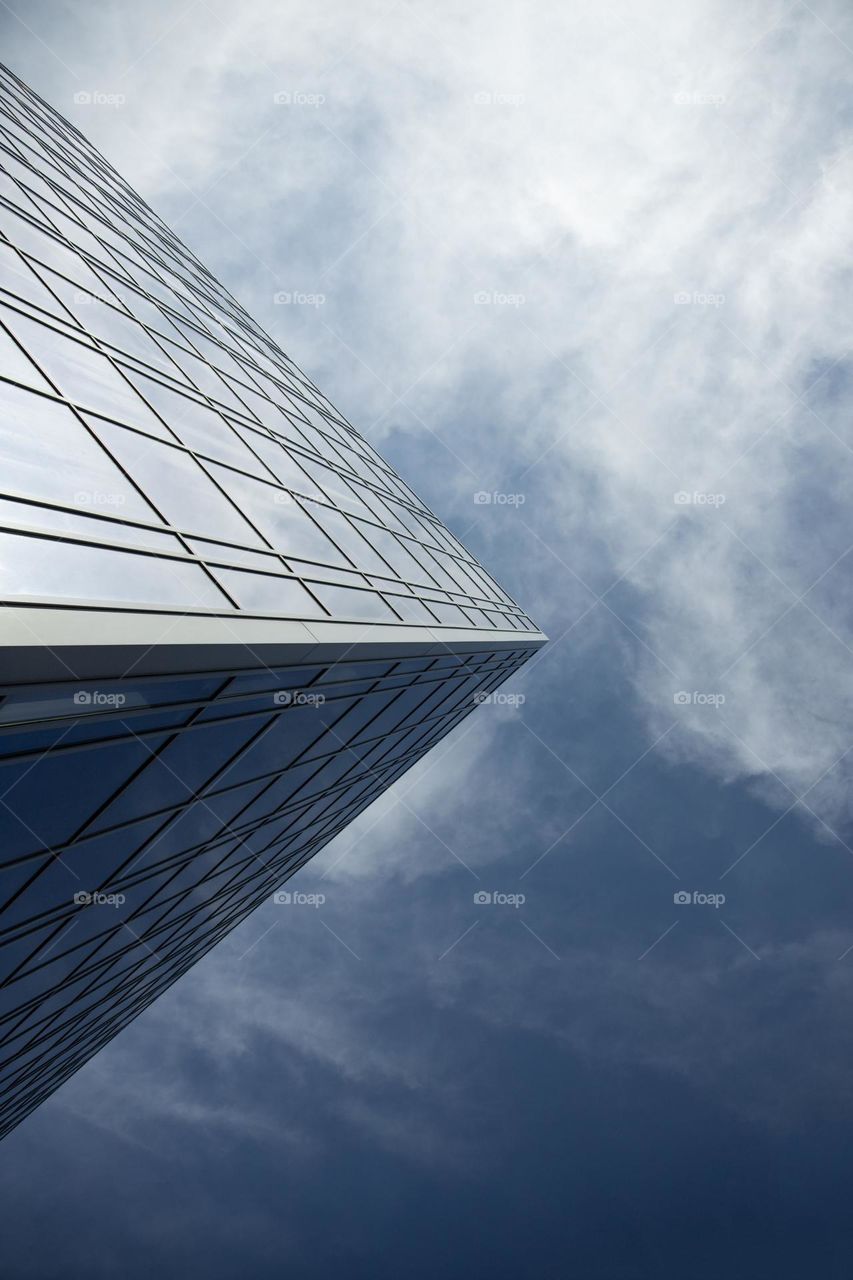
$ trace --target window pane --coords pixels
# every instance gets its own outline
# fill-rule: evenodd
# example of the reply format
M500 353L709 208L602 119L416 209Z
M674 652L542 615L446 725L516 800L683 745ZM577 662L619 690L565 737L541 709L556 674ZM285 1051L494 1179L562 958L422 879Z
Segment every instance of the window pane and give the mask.
M49 279L50 285L87 332L120 351L149 364L160 366L169 371L177 372L164 353L139 324L102 299L108 295L104 287L99 296L70 284L50 272Z
M324 506L315 503L311 508L312 513L317 520L355 564L359 570L386 575L390 573L389 567L343 515Z
M426 572L412 557L398 539L386 530L359 522L360 529L403 580L412 582L429 583L430 579Z
M133 380L158 413L181 441L195 451L217 458L258 475L265 474L257 460L220 416L207 406L154 380L138 375Z
M147 547L180 554L182 550L180 542L174 535L105 519L98 519L32 503L0 498L0 524L6 525L10 524L79 535L96 541L119 542L138 547Z
M61 309L58 303L43 286L30 266L8 245L0 244L0 287L37 306L54 313L60 313ZM10 376L16 376L5 368L5 360L2 371Z
M215 486L193 458L181 450L110 424L93 420L97 433L134 479L174 526L188 531L229 538L252 547L262 546L261 541L235 508Z
M244 429L239 433L261 457L277 480L288 489L309 497L322 499L323 495L304 470L298 466L291 456L279 442L252 430Z
M144 520L155 521L156 515L68 408L58 402L0 382L0 482L7 491L77 507L99 508L106 513L114 511ZM50 457L50 465L45 464L45 453Z
M201 558L210 561L244 566L272 573L280 573L283 568L281 559L272 553L267 554L204 539L187 538L187 541L193 552Z
M285 491L212 463L211 468L217 479L269 540L275 548L286 555L344 566L347 562L317 525L313 523L301 506Z
M457 606L436 601L429 601L429 607L436 615L440 623L447 625L455 625L466 627L471 625L463 611Z
M376 593L366 590L359 590L311 582L312 589L336 618L348 618L394 622L398 621L393 612Z
M132 602L193 607L211 606L227 608L229 604L200 567L191 564L47 539L0 532L0 591L4 597L49 598Z
M0 369L5 377L11 378L19 382L48 391L52 390L46 380L33 363L5 331L0 328Z
M0 208L0 226L13 244L65 275L87 286L97 288L99 282L94 274L82 260L63 246L50 234L41 231L31 223L4 208Z
M160 434L162 428L152 413L106 358L91 348L39 323L20 316L8 314L9 326L67 398L75 402Z
M217 568L212 571L243 609L254 611L262 610L293 617L323 617L323 611L305 588L295 579L228 569Z
M339 474L330 468L306 459L305 464L306 468L321 487L328 499L336 509L349 511L357 515L364 517L372 514L357 497Z
M394 608L404 621L408 622L428 624L434 623L436 619L421 601L407 597L389 595L389 599Z

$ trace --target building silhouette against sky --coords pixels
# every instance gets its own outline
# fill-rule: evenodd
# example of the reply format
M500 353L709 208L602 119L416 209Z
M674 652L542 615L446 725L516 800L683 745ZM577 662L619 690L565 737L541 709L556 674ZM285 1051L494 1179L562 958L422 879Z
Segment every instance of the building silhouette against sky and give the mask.
M0 345L0 904L0 1136L11 1128L324 845L527 659L544 638L530 619L79 133L6 70L0 72Z

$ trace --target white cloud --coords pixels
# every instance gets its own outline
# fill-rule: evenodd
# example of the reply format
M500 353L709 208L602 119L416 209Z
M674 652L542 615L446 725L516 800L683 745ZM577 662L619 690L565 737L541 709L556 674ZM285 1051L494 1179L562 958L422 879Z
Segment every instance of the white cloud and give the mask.
M666 724L677 688L725 691L724 717L693 709L668 749L731 776L779 778L798 795L829 770L808 800L833 826L846 812L849 770L832 766L847 748L851 705L845 559L798 605L795 600L847 550L843 498L852 461L847 421L826 392L846 369L853 186L849 113L835 109L850 91L850 19L841 4L823 5L820 20L799 5L655 4L639 12L624 0L606 11L554 4L530 16L511 4L322 10L303 5L283 23L277 9L257 6L232 28L194 11L123 76L104 35L88 30L65 55L83 79L126 86L127 107L78 117L187 236L214 268L242 281L241 294L354 420L374 433L435 431L468 471L430 441L460 511L478 479L537 488L524 518L584 579L606 584L655 544L631 574L648 650L639 650L635 684L654 731ZM322 289L329 299L321 314L283 315L270 304L274 285ZM127 51L142 49L166 29L147 14L128 21ZM271 94L279 88L322 95L321 105L274 106ZM524 602L561 632L560 602L533 597ZM724 506L673 505L680 491L723 494ZM534 539L519 537L517 567L547 556ZM476 291L525 301L474 306ZM188 71L181 32L192 29L194 60ZM804 507L799 495L811 485L819 495ZM193 204L183 181L216 213Z
M375 440L426 442L461 530L475 489L525 490L524 525L480 524L477 534L504 556L508 586L556 638L592 601L558 566L561 559L600 592L626 570L630 595L607 598L643 636L626 665L652 741L673 719L685 726L660 748L730 781L748 779L781 811L827 771L806 802L838 830L849 806L851 715L849 581L849 517L850 435L846 413L853 185L849 104L850 54L802 5L628 4L609 7L553 4L531 11L507 4L347 6L252 7L229 29L202 5L167 32L172 9L124 8L119 41L98 13L57 40L77 79L47 72L42 50L15 60L20 71L82 126L354 421ZM578 942L559 965L520 930L512 952L490 951L478 933L441 964L436 959L469 924L469 882L452 851L479 873L506 850L504 818L540 800L547 754L518 729L511 769L494 770L498 719L485 707L302 873L358 904L351 920L413 935L394 968L395 934L369 976L319 924L311 948L258 943L297 965L241 976L237 934L64 1089L54 1103L142 1143L152 1122L174 1130L177 1150L187 1129L265 1141L269 1103L246 1092L247 1063L281 1066L277 1108L292 1148L310 1152L317 1117L301 1115L300 1074L329 1073L342 1118L391 1149L460 1160L459 1100L448 1082L465 1076L450 1044L436 1079L423 1080L435 1049L429 1025L411 1030L401 1012L409 980L421 984L412 1005L560 1037L580 1058L675 1073L742 1113L785 1125L798 1109L849 1096L830 1046L818 1053L808 1033L790 1053L788 1021L774 1020L775 1055L758 1011L778 1001L763 972L805 994L807 1033L835 1026L848 983L843 966L826 973L850 940L829 932L762 951L762 966L723 934L693 965L626 960ZM582 651L581 678L605 686L612 674L599 668L593 626L620 626L600 607L540 660L568 668L567 650ZM463 887L444 917L405 899L413 879L454 868ZM72 113L70 97L79 84L128 94L122 110ZM537 813L535 859L586 805ZM287 286L328 294L322 313L273 306L272 293ZM284 87L325 94L323 107L275 106L271 94ZM850 17L833 2L820 15L853 46ZM376 881L393 885L387 922L370 903ZM153 1025L170 1083L144 1058ZM725 695L723 705L673 702L677 691ZM473 304L476 291L525 297L522 304ZM725 496L722 504L674 502L678 492ZM238 934L244 947L267 926L260 915ZM196 1084L196 1053L215 1078Z

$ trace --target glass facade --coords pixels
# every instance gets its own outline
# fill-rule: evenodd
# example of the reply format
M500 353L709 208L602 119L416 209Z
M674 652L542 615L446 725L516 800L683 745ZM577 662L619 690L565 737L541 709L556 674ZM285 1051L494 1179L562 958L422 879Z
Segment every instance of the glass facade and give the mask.
M0 71L0 306L2 506L0 510L0 570L4 599L77 599L190 609L536 632L534 624L419 499L75 129L8 73Z
M76 130L5 69L0 69L0 630L0 1134L6 1132L428 750L544 641L534 623Z

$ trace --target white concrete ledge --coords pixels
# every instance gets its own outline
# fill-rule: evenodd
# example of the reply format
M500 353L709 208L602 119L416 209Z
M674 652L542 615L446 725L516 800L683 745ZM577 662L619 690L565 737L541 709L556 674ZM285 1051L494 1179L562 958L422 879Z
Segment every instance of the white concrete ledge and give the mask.
M537 648L547 640L541 632L316 620L276 619L238 614L215 615L66 608L39 605L28 609L10 605L0 609L0 685L51 680L109 678L291 665L316 661L343 661L388 656L425 656L518 648Z

